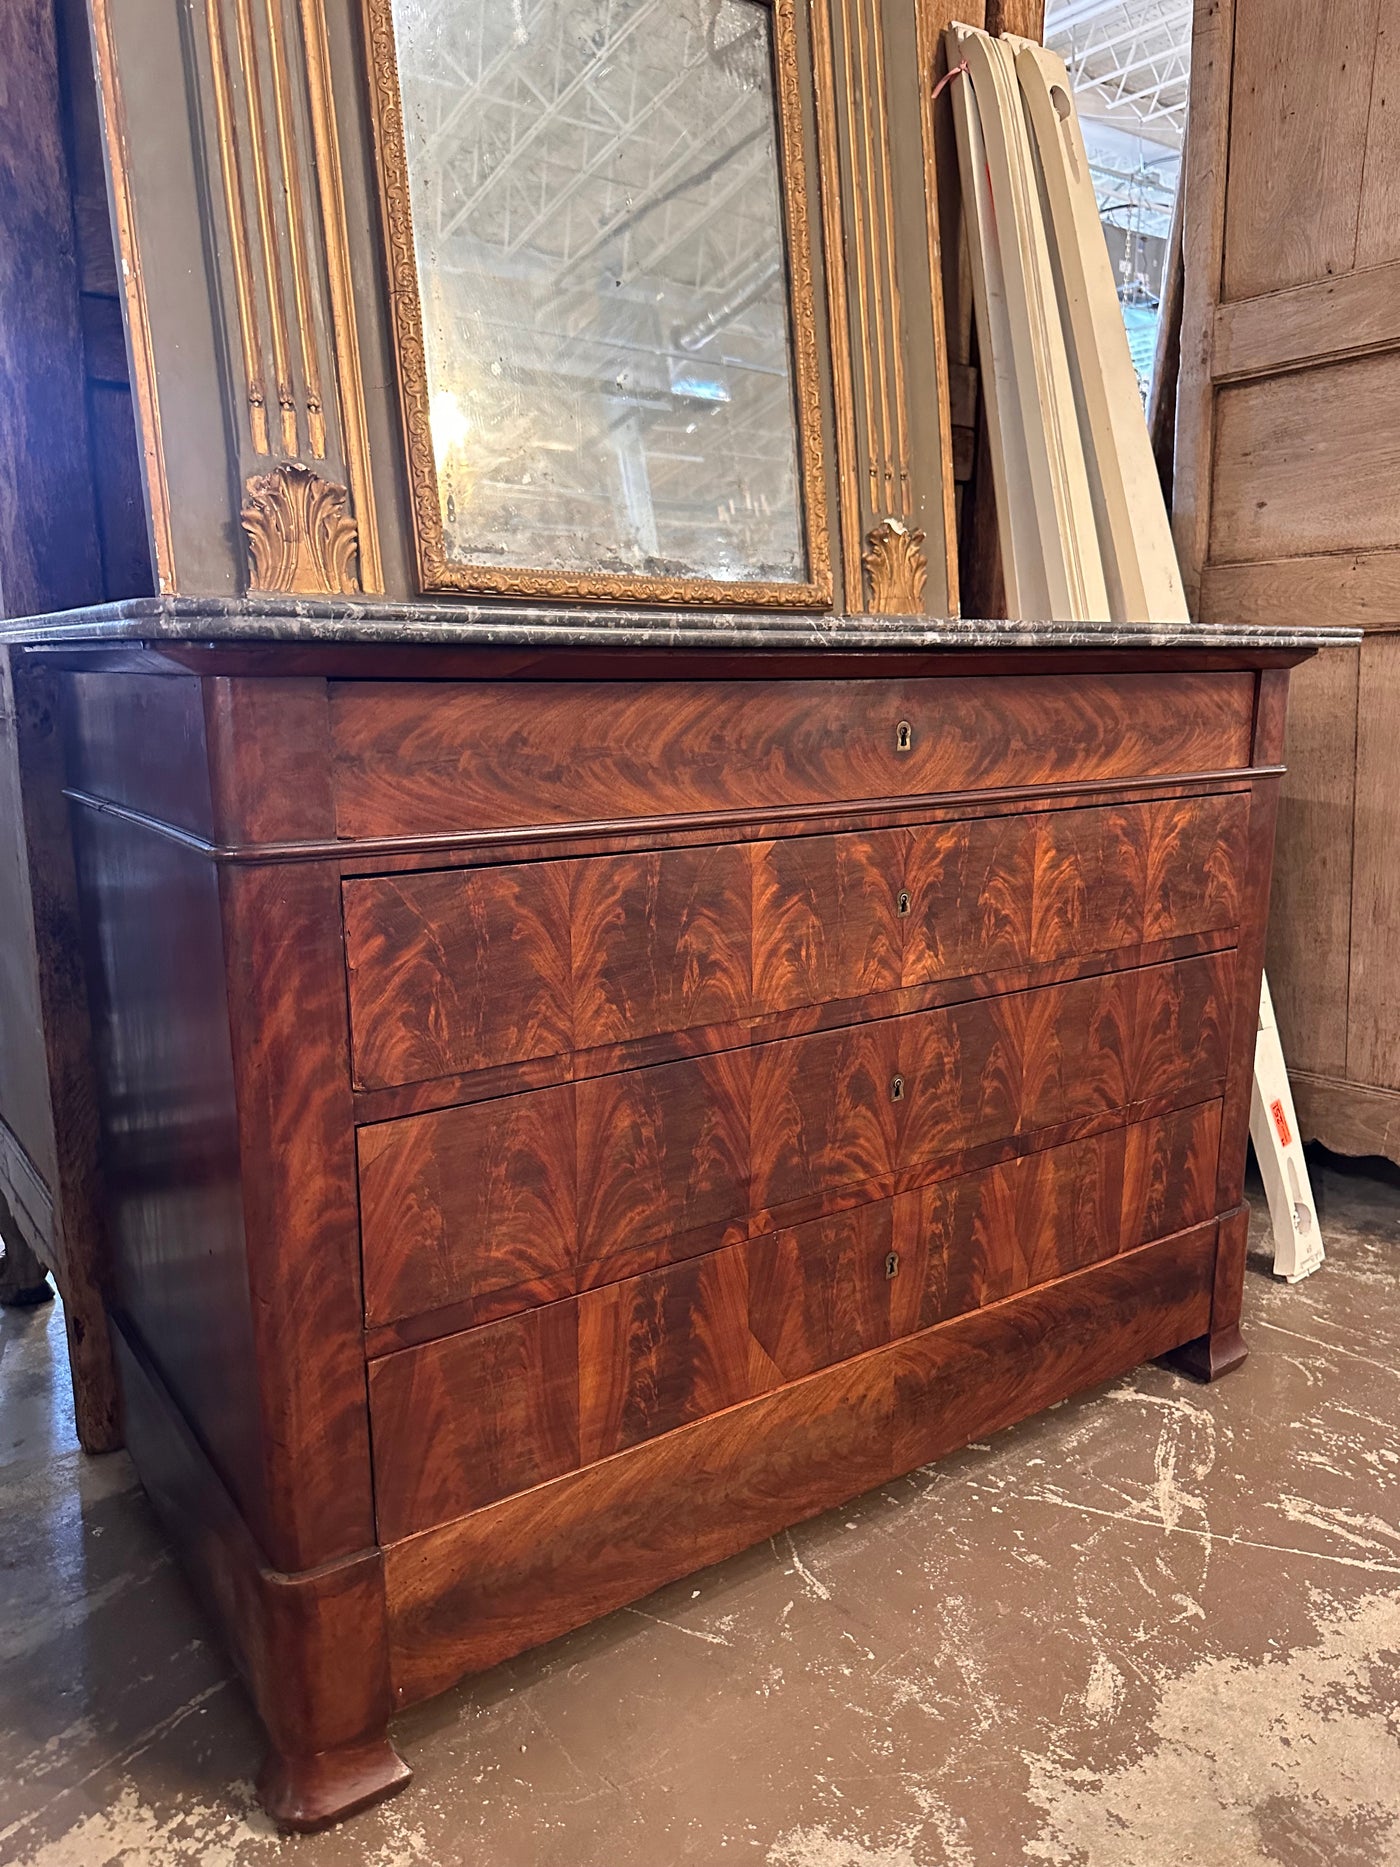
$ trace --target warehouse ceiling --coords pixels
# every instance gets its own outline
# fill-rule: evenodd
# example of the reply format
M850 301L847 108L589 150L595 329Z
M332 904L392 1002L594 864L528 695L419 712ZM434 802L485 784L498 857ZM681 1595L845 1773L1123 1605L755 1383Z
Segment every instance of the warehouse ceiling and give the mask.
M1046 15L1046 40L1065 60L1075 84L1081 115L1090 115L1175 150L1180 144L1186 118L1193 0L1050 0Z

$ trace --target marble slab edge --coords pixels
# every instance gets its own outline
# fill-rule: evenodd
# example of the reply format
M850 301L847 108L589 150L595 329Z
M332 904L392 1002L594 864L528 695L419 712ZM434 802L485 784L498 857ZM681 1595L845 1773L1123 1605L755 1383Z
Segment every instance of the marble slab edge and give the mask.
M0 644L33 647L110 641L261 642L563 648L855 649L876 652L982 648L1011 649L1213 648L1305 650L1358 644L1361 631L1320 625L1052 622L736 612L631 610L484 604L358 603L319 599L150 597L0 623Z

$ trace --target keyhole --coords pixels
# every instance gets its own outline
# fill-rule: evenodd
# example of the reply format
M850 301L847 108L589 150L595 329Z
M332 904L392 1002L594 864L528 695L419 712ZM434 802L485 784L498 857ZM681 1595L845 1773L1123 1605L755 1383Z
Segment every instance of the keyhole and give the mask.
M896 1103L901 1102L905 1096L905 1082L902 1075L896 1074L893 1078L891 1084L891 1100Z
M899 1256L897 1252L892 1251L885 1257L885 1274L888 1279L892 1279L897 1275L899 1268Z
M896 752L901 753L908 753L912 748L912 725L907 721L900 721L896 728Z
M908 916L911 910L911 896L907 890L900 890L897 896L897 912L899 916Z

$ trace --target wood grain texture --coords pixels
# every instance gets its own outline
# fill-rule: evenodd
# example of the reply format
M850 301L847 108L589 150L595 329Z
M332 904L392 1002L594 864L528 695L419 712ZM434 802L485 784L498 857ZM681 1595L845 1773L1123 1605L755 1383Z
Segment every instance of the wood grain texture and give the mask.
M1222 296L1231 301L1353 270L1380 0L1336 0L1324 7L1278 6L1262 0L1243 0L1236 10Z
M105 1203L103 1296L144 1349L200 1440L255 1538L269 1552L273 1546L272 1510L261 1446L253 1321L246 1271L235 1080L217 877L211 865L175 844L158 842L117 818L84 811L74 816L75 855L87 949L86 982L93 1027L93 1062L100 1088L101 1158ZM164 904L160 916L147 911L154 897Z
M1231 927L1237 923L1248 819L1247 798L1238 794L1210 799L1169 801L1147 806L1045 815L1038 826L1030 957L1039 964L1080 953Z
M1031 961L1037 843L1042 836L1054 837L1046 818L1025 815L910 831L905 875L910 901L902 959L902 982L907 985L974 972L991 973Z
M987 0L985 15L985 30L994 35L1010 34L1038 41L1043 38L1045 9L1043 0Z
M1289 1068L1340 1079L1346 1076L1349 980L1352 936L1353 857L1360 650L1339 648L1304 665L1291 676L1295 699L1290 710L1288 770L1281 787L1266 969Z
M671 1234L713 1233L746 1217L750 1196L750 1118L754 1053L739 1050L669 1065L601 1077L577 1084L578 1256L583 1262L602 1259Z
M1400 342L1400 268L1391 257L1390 262L1219 305L1214 318L1212 372L1217 382L1260 376L1370 350L1390 348Z
M548 1305L373 1362L368 1373L375 1453L375 1499L378 1539L386 1543L431 1523L447 1520L576 1467L580 1461L578 1405L578 1313L573 1301Z
M1194 0L1189 109L1190 131L1183 154L1182 185L1185 189L1182 312L1171 513L1173 535L1190 612L1199 615L1202 570L1209 555L1215 402L1212 374L1213 326L1220 292L1230 129L1235 0Z
M1213 1225L1094 1266L1043 1289L923 1332L820 1373L386 1550L385 1563L395 1696L404 1704L577 1626L966 1442L1194 1337L1208 1324Z
M173 1398L137 1343L119 1328L115 1333L130 1449L141 1480L201 1599L214 1612L268 1734L271 1750L258 1784L270 1815L293 1828L314 1828L405 1786L411 1775L387 1741L386 1726L390 1706L382 1559L377 1548L306 1574L287 1574L269 1568L238 1507L223 1486Z
M0 1118L18 1134L45 1184L54 1218L43 1244L62 1298L77 1431L84 1448L97 1454L121 1445L121 1425L111 1343L103 1311L108 1278L105 1233L109 1197L102 1172L98 1081L94 1061L83 916L68 812L62 789L65 760L60 683L50 670L18 654L0 677L0 712L12 699L10 797L18 808L5 836L11 863L5 895L7 963L0 973L9 987L0 1017L0 1037L7 1045Z
M379 1535L385 1541L422 1531L567 1470L606 1458L895 1339L1212 1218L1221 1105L1211 1102L939 1181L928 1188L735 1244L373 1361L370 1370Z
M796 837L762 843L752 851L753 1009L759 1012L859 997L901 984L903 935L897 900L906 869L907 834L893 830L866 836Z
M366 1317L372 1325L511 1292L520 1305L564 1294L570 1274L594 1266L589 1282L622 1276L658 1255L689 1256L785 1220L785 1210L844 1188L889 1191L896 1170L928 1168L950 1154L1163 1097L1185 1103L1206 1095L1225 1073L1232 1011L1233 951L1083 979L588 1080L361 1129L359 1135Z
M358 1335L364 1314L346 1006L336 876L324 866L223 870L220 888L234 1062L247 1287L253 1315L261 1449L269 1498L269 1557L279 1568L304 1570L368 1546L374 1534L363 1354Z
M1259 623L1310 611L1384 637L1400 615L1400 536L1394 492L1400 469L1394 435L1400 407L1400 321L1397 317L1397 34L1393 8L1382 0L1353 0L1325 9L1280 8L1268 0L1198 0L1194 49L1188 203L1187 325L1179 402L1178 549L1200 619ZM1382 712L1366 692L1356 652L1339 649L1299 673L1290 771L1279 807L1279 860L1271 918L1270 977L1292 1067L1335 1083L1349 1076L1351 968L1359 920L1351 879L1364 873L1352 831L1359 798L1357 724ZM1226 199L1223 247L1207 240L1203 226Z
M573 1046L580 1050L707 1024L723 1024L748 1015L753 999L751 855L747 847L723 845L647 853L573 865L572 931Z
M415 1697L1130 1364L1204 1336L1223 1360L1241 1262L1215 1236L1243 1163L1251 991L1257 996L1273 787L1250 763L1277 750L1282 676L1258 690L1253 650L1231 662L1004 660L740 656L566 659L383 649L375 661L316 646L115 651L122 677L179 666L200 683L191 760L183 738L141 778L147 795L207 812L210 846L86 805L79 819L99 847L85 913L93 950L121 954L120 1017L101 1063L122 1180L113 1199L141 1273L128 1320L218 1464L276 1590L272 1639L270 1799L295 1815L394 1786L382 1725L382 1577L390 1578L396 1694ZM217 1507L195 1486L171 1510L196 1547ZM116 688L87 716L112 734L113 773L129 730ZM251 1595L236 1588L215 1599L235 1630Z
M1310 613L1325 615L1335 626L1384 631L1395 629L1400 613L1400 550L1400 546L1364 552L1322 553L1249 563L1208 565L1202 575L1199 614L1202 620L1266 625L1284 617ZM1348 651L1333 648L1328 655Z
M892 1277L886 1266L896 1240L896 1202L881 1201L752 1240L745 1252L748 1275L748 1331L779 1378L765 1386L791 1380L873 1348L909 1326L898 1315L898 1300L908 1282L902 1269Z
M1318 552L1368 551L1394 545L1400 533L1394 489L1400 476L1400 349L1318 366L1305 372L1226 385L1217 394L1210 556L1216 563L1267 560Z
M1382 0L1376 11L1376 28L1372 48L1369 105L1357 227L1355 261L1357 268L1377 268L1400 257L1400 24L1391 5Z
M571 1286L577 1235L577 1129L574 1088L568 1085L359 1130L358 1142L366 1320L374 1324L515 1288L527 1293L534 1282L566 1273Z
M1252 1093L1267 914L1280 783L1276 776L1257 780L1251 799L1247 865L1241 893L1241 932L1233 963L1225 1093L1216 1202L1217 1212L1226 1213L1243 1205L1249 1111Z
M961 677L921 681L534 683L526 704L494 685L331 684L337 829L345 837L421 835L478 827L803 804L834 798L887 798L1077 778L1215 771L1244 765L1248 676L1185 673L1174 677L1049 676L989 683ZM911 750L896 750L899 722L911 725Z
M779 1367L761 1352L749 1329L749 1248L741 1244L588 1292L579 1300L580 1462L588 1463L742 1401L780 1383Z
M512 867L346 882L343 895L355 1082L358 1087L378 1087L566 1052L574 1048L569 929L571 864L546 862Z
M1352 902L1346 1062L1346 1077L1357 1083L1384 1088L1400 1088L1400 1005L1396 991L1396 950L1400 927L1400 810L1397 806L1395 776L1396 729L1400 719L1400 636L1369 636L1360 651L1357 718Z
M577 1052L612 1049L628 1061L645 1061L644 1039L689 1033L688 1048L735 1042L781 1012L1218 930L1233 925L1246 803L1239 794L1001 816L912 829L784 838L584 859L346 881L343 891L357 1087L373 1090L554 1057L556 1075L585 1075L613 1066L610 1058L567 1060Z
M1343 1155L1380 1155L1392 1161L1400 1161L1400 1093L1372 1088L1303 1071L1290 1071L1290 1085L1293 1091L1301 1139L1319 1141L1326 1147Z

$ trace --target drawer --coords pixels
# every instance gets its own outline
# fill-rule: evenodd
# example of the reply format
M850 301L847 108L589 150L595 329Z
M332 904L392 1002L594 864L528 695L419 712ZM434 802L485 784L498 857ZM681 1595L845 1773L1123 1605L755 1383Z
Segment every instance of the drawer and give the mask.
M1147 778L1238 769L1249 765L1255 677L1242 671L1217 673L945 677L899 680L456 683L332 683L330 694L336 829L345 838L412 837L478 829L746 811L1112 778Z
M788 1010L1228 929L1236 924L1248 805L1243 793L966 820L927 826L350 880L343 891L355 1082L361 1088L388 1087L687 1031L741 1024Z
M370 1380L379 1534L385 1542L423 1529L898 1338L1212 1217L1221 1105L1214 1102L942 1182L909 1194L744 1242L372 1362Z
M938 1163L944 1156L1147 1101L1182 1105L1214 1095L1225 1072L1234 956L1232 950L679 1061L364 1127L358 1137L366 1313L372 1327L464 1302L502 1313L665 1258L683 1257L746 1237L762 1216L802 1200Z

